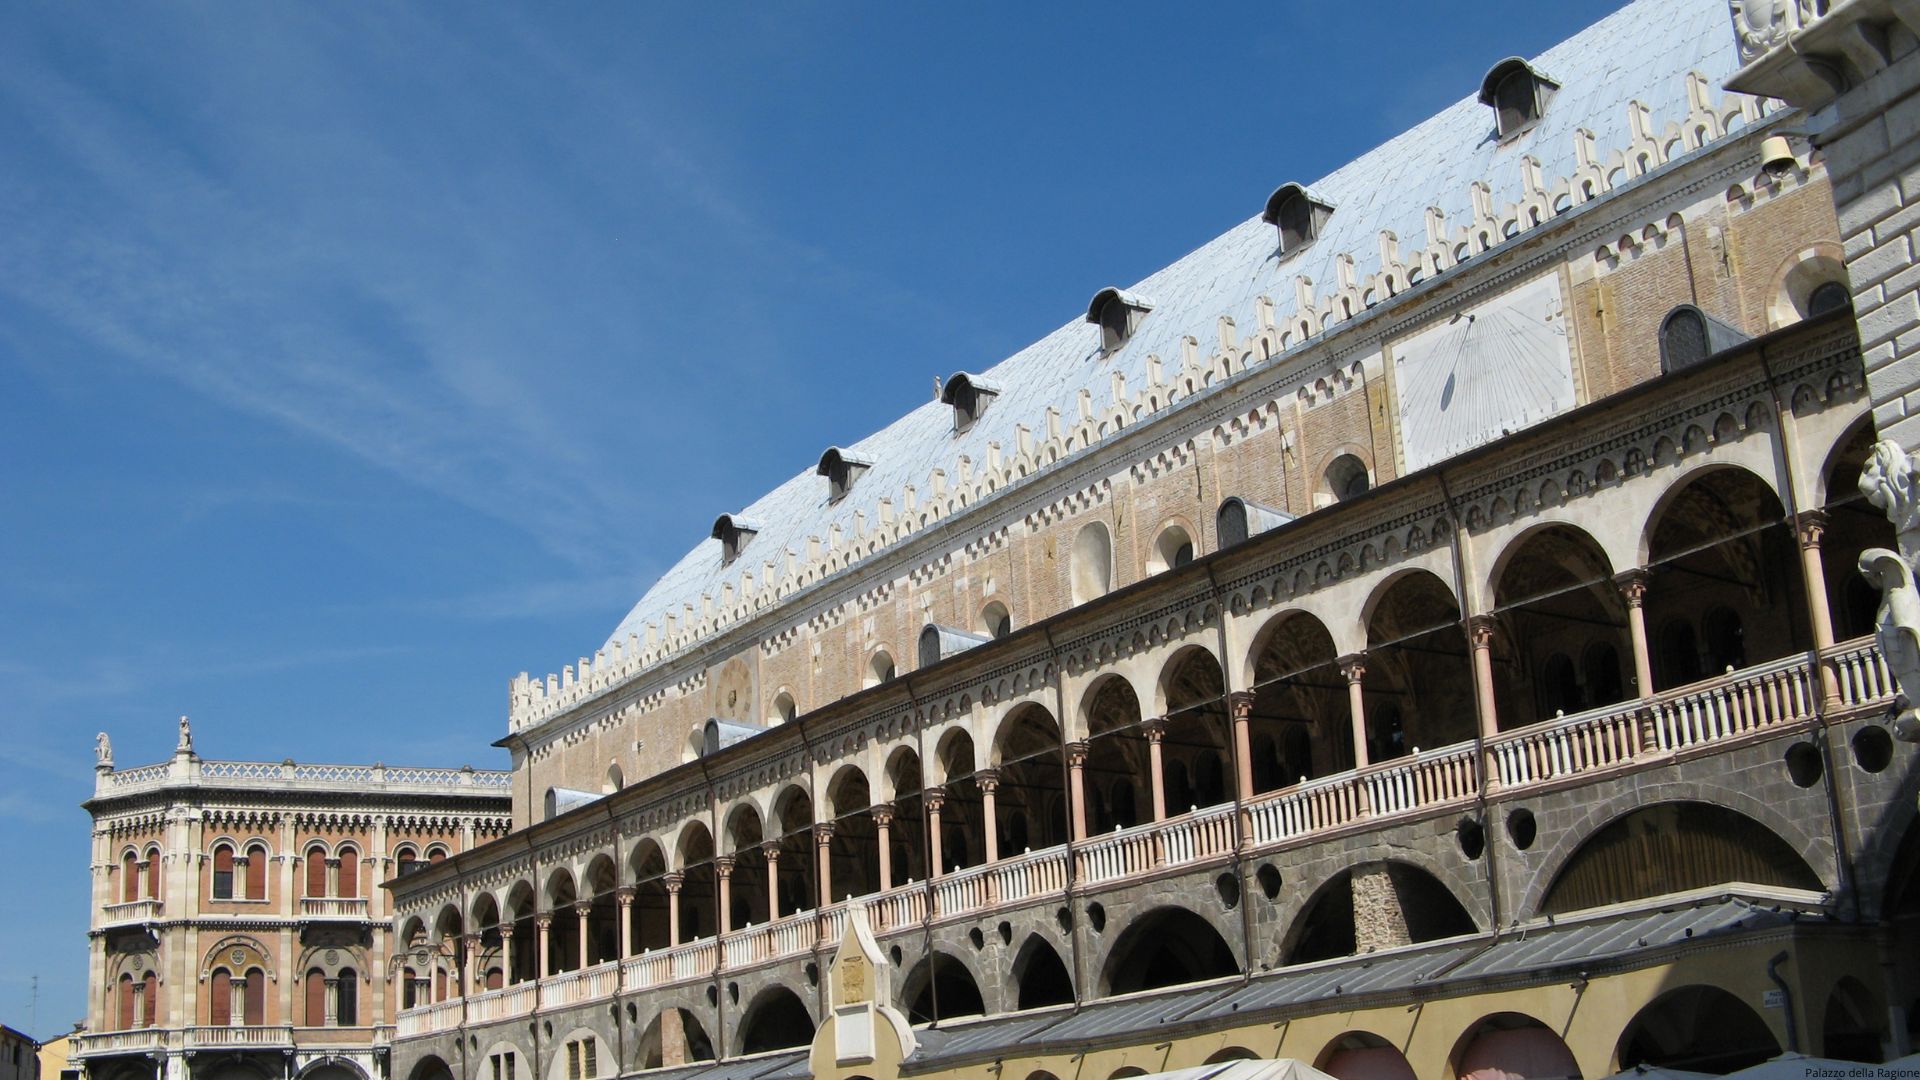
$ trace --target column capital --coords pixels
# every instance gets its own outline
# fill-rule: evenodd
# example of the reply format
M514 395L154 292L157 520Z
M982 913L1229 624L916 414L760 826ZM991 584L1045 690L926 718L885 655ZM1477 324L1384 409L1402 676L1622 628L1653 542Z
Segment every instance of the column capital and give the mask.
M763 842L761 850L766 861L771 865L778 862L781 852L781 844L777 841L772 840Z
M983 795L991 795L995 793L1000 783L1000 777L998 771L993 769L981 769L974 774L974 778Z
M629 907L634 901L637 894L637 887L633 885L624 885L617 888L614 892L616 903L623 907Z
M1468 626L1471 643L1476 650L1490 648L1496 633L1498 625L1496 616L1487 614L1469 616Z
M1090 745L1084 741L1068 742L1065 747L1070 768L1082 768L1085 764L1090 752Z
M816 844L820 846L827 846L835 835L836 826L834 822L828 822L820 822L813 825L813 833Z
M1824 509L1810 509L1799 512L1794 519L1796 536L1802 547L1815 550L1819 549L1829 524L1829 516Z
M1232 718L1237 721L1249 719L1257 696L1251 691L1234 691L1228 695L1228 703Z
M590 900L582 900L576 902L571 906L573 911L578 917L585 918L590 915L593 907L593 902Z
M714 857L714 865L717 876L725 878L730 877L734 869L735 861L733 856L724 854Z
M870 813L877 827L884 828L890 826L896 817L896 810L893 804L889 802L874 803L870 808Z
M661 879L665 887L670 894L679 894L685 882L685 873L678 871L666 873Z
M470 951L480 949L482 942L482 935L478 933L468 933L461 936L461 941Z
M1643 606L1650 573L1644 568L1633 568L1615 575L1614 581L1627 605L1631 608L1639 608Z
M947 794L943 787L927 787L922 794L923 802L929 813L937 814L942 809L947 798Z
M1340 669L1350 684L1358 684L1364 677L1367 666L1367 655L1364 651L1340 657L1337 661Z
M1140 725L1141 731L1151 743L1157 743L1162 740L1169 726L1169 720L1166 716L1150 717L1143 720Z
M551 927L553 919L553 912L542 911L536 913L532 919L537 930L547 930Z

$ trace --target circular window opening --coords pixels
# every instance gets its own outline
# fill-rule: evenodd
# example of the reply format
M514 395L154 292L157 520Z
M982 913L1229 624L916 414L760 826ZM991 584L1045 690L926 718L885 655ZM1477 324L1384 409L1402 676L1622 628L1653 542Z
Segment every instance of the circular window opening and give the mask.
M1874 725L1863 728L1853 737L1851 745L1856 762L1862 769L1870 773L1878 773L1887 768L1891 761L1893 747L1891 737L1885 728Z
M1071 932L1073 925L1073 916L1069 908L1061 907L1056 911L1056 921L1062 932Z
M819 976L817 964L813 962L808 962L804 969L809 985L817 985Z
M1088 914L1090 925L1096 933L1103 931L1106 924L1106 918L1103 905L1097 902L1088 905Z
M976 927L970 931L969 937L973 947L977 950L983 949L985 944L985 936L980 928Z
M1003 943L1010 945L1013 934L1012 928L1009 922L1003 921L998 925L998 933Z
M1266 897L1271 900L1277 898L1282 884L1282 877L1279 871L1269 862L1261 865L1256 872L1256 879Z
M1822 779L1824 768L1818 749L1809 742L1801 741L1790 746L1783 757L1790 780L1798 787L1810 788Z
M1479 860L1485 849L1485 832L1480 822L1470 817L1464 817L1457 823L1456 830L1458 843L1463 854L1470 860Z
M1230 911L1238 905L1240 898L1240 885L1238 880L1233 874L1220 874L1216 879L1215 885L1221 904Z
M1506 825L1509 836L1516 848L1523 851L1531 848L1537 836L1537 824L1533 813L1523 807L1512 811L1507 817Z

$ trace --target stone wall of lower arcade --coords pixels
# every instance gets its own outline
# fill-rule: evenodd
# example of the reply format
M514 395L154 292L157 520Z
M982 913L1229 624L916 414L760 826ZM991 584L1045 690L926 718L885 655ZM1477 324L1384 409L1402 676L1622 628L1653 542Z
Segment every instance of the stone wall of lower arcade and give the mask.
M590 1044L599 1075L806 1043L821 1012L819 972L857 898L897 968L898 1004L914 1021L1030 1009L1373 952L1733 881L1797 891L1847 918L1891 924L1911 901L1898 868L1914 801L1913 760L1884 727L1893 685L1869 638L1875 598L1850 568L1864 547L1890 545L1890 528L1853 490L1871 439L1850 324L1830 319L1763 340L1747 353L1664 381L1280 531L902 681L432 868L397 886L400 1014L393 1073L438 1060L480 1078L504 1045L545 1076L578 1075ZM1912 1002L1920 975L1891 963L1864 1012L1887 1039L1905 1038L1887 1012Z

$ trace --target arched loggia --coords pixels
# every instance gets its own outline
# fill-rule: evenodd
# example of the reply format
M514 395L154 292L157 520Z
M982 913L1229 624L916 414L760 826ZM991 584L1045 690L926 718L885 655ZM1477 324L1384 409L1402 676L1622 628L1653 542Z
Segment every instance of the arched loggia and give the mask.
M682 831L678 844L678 859L681 870L681 883L678 903L679 919L679 939L682 943L713 936L717 931L717 878L714 861L716 852L712 837L704 823L696 821L689 824Z
M1350 697L1331 634L1320 620L1302 611L1283 614L1262 630L1253 665L1254 699L1249 719L1249 743L1254 792L1265 792L1353 768Z
M877 833L871 811L872 802L870 786L864 773L857 766L846 765L837 772L828 789L832 823L830 886L834 902L878 891Z
M976 778L977 760L972 739L965 731L956 729L941 738L937 751L944 780L939 797L939 862L935 873L948 873L978 865L984 860L983 811L980 788Z
M1648 525L1649 575L1645 599L1655 689L1664 690L1808 649L1810 638L1799 552L1778 497L1766 483L1744 469L1729 467L1698 471L1666 497Z
M1152 796L1146 783L1150 776L1149 741L1142 729L1141 705L1130 683L1116 674L1100 678L1086 695L1085 718L1088 747L1084 769L1087 826L1094 835L1137 825L1152 818Z
M773 819L777 824L778 834L770 840L776 858L779 917L813 909L816 903L817 893L814 883L816 871L812 828L814 815L812 799L804 789L796 785L785 788L776 799L773 808Z
M547 939L547 969L543 976L581 968L579 923L572 910L580 898L574 876L563 867L549 873L546 889L548 922Z
M1593 708L1616 704L1643 692L1633 685L1634 663L1626 604L1606 555L1591 535L1571 525L1555 524L1527 533L1503 557L1493 590L1499 631L1493 639L1493 668L1496 710L1501 729L1508 730Z
M1060 730L1053 716L1040 705L1026 704L1006 716L995 736L991 760L997 773L996 814L999 853L1004 859L1064 843L1067 837L1069 809L1063 767Z
M892 797L891 807L892 817L888 828L889 880L883 884L892 887L915 881L925 881L928 873L926 864L924 779L920 757L912 747L902 746L895 750L887 763L887 785Z
M504 915L506 923L501 936L509 941L510 962L505 973L507 983L516 983L538 977L537 934L535 924L537 901L532 885L524 880L514 882L507 893Z
M665 853L657 843L650 839L644 839L634 847L631 857L635 896L629 915L631 922L630 931L632 946L637 952L666 948L670 945L668 867Z
M582 963L588 965L610 962L619 958L619 907L616 893L619 883L615 863L611 857L601 854L590 862L583 879L585 900L589 905L587 935L582 947Z
M1471 740L1475 735L1477 710L1473 691L1471 661L1456 599L1450 589L1429 571L1413 571L1393 579L1373 603L1368 621L1368 645L1361 667L1365 720L1365 749L1368 764L1400 757L1419 749L1431 749Z
M752 805L744 803L733 808L726 820L725 848L732 860L730 895L729 926L736 929L770 922L766 855L763 846L765 839L760 815Z
M1819 877L1792 845L1764 825L1736 811L1708 803L1667 802L1631 811L1607 824L1584 841L1555 876L1541 904L1541 911L1552 915L1732 882L1745 882L1816 891L1823 889Z
M1162 740L1168 814L1173 815L1230 802L1234 796L1233 770L1228 744L1230 723L1222 669L1214 656L1200 647L1189 647L1174 655L1161 676L1162 692L1166 702L1166 730Z
M1104 965L1103 981L1109 994L1121 994L1241 974L1232 949L1211 923L1183 907L1167 906L1145 913L1134 920L1116 941Z

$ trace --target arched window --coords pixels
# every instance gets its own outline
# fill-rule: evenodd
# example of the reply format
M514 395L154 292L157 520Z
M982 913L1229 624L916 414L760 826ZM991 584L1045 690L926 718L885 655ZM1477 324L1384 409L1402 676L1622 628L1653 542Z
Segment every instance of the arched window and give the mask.
M447 849L443 846L439 845L435 845L429 849L428 856L428 862L431 864L438 864L445 861L448 855Z
M138 858L135 852L129 850L123 856L121 869L122 887L122 902L131 902L139 900L140 876Z
M792 695L784 690L775 695L769 720L771 725L779 725L791 723L797 718L797 705Z
M357 851L350 847L340 850L337 894L342 897L357 898L360 894L360 887L358 877L358 868L359 860Z
M1343 454L1334 458L1328 465L1325 477L1327 490L1335 502L1343 502L1370 491L1371 483L1368 467L1360 458L1352 454Z
M873 687L889 681L896 677L896 669L892 656L885 650L876 650L869 660L867 671L863 680L863 687Z
M1660 335L1662 370L1666 372L1678 371L1704 361L1711 353L1706 320L1699 310L1689 305L1683 305L1671 311L1662 324Z
M358 1025L357 1006L358 976L352 968L341 969L337 977L335 1017L337 1026L349 1027Z
M1153 573L1159 573L1192 563L1195 551L1193 541L1186 528L1178 524L1168 524L1155 539L1153 550L1149 560L1149 570Z
M1090 302L1085 321L1101 328L1103 350L1111 351L1126 343L1137 329L1145 315L1152 310L1152 303L1144 298L1114 287L1107 287L1099 291Z
M131 974L123 974L118 981L117 1003L118 1027L122 1030L132 1029L136 1023L134 981Z
M209 1025L216 1027L230 1026L232 1022L232 995L231 976L228 970L222 967L214 970L210 976Z
M624 774L617 762L610 762L603 783L602 794L611 794L620 790L624 787Z
M1071 559L1071 596L1074 604L1082 604L1106 594L1111 589L1112 573L1112 556L1110 535L1105 524L1096 521L1088 523L1081 528L1073 541Z
M307 849L305 861L305 895L309 897L323 897L327 895L327 879L326 850L322 845L314 844Z
M1483 79L1479 100L1495 110L1497 136L1506 139L1524 130L1543 115L1546 102L1558 85L1544 77L1521 58L1511 57L1495 65Z
M1814 289L1808 299L1808 316L1814 317L1852 306L1852 297L1849 288L1843 283L1830 281L1821 284Z
M303 993L304 1013L302 1023L309 1027L319 1027L325 1025L326 983L324 970L316 967L307 971L304 981Z
M152 1027L156 1025L160 1014L159 1001L159 986L156 974L149 970L143 977L143 990L142 1019L141 1023L143 1027Z
M998 600L986 605L981 614L981 630L990 637L997 640L1008 636L1012 629L1012 620L1007 607Z
M402 997L402 1009L408 1009L415 1008L418 1004L418 975L412 967L403 969Z
M413 872L417 867L417 856L415 850L410 847L401 847L396 855L396 876L404 876ZM548 793L548 817L552 817L552 808L553 794L551 789Z
M1287 183L1275 190L1268 200L1263 219L1278 229L1280 255L1285 256L1305 247L1315 240L1333 212L1333 206L1316 198L1299 183Z
M254 900L267 900L267 872L270 860L266 846L256 842L248 847L245 874L245 897Z
M215 899L229 900L234 898L234 851L231 845L223 843L215 847L213 861L213 869L212 894Z
M162 900L162 858L159 848L149 848L146 854L145 870L147 898L155 900Z
M263 970L256 967L247 970L243 1001L243 1022L248 1026L259 1026L265 1023L265 1008L266 977Z

